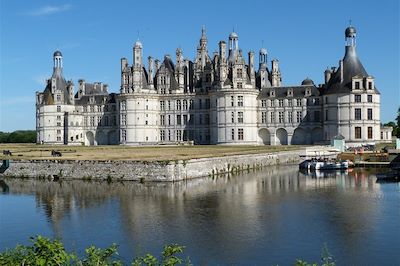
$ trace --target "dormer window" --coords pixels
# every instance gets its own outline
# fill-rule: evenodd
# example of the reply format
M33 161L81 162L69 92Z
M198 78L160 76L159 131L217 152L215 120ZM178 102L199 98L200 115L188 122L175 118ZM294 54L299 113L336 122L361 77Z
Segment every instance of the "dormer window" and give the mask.
M307 96L310 96L311 94L311 89L309 88L307 88L305 92L306 97Z
M373 89L372 83L370 80L368 83L368 89L371 90Z
M287 92L287 96L293 96L293 92L292 89L289 89Z
M271 90L270 92L270 96L273 97L275 97L275 93L274 90Z
M360 83L361 82L357 81L355 83L355 89L358 90L360 89Z

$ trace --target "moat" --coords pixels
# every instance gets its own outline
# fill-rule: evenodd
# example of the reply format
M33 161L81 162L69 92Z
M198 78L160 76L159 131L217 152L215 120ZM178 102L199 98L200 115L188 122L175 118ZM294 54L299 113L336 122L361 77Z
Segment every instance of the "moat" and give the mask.
M297 165L289 166L272 166L266 169L230 176L201 178L183 182L169 183L107 182L70 181L54 182L29 179L4 179L9 189L0 194L0 251L13 247L18 243L28 244L29 237L39 234L49 237L60 237L67 249L80 251L92 244L103 248L114 242L120 245L119 252L123 259L129 260L144 252L159 253L163 244L178 243L187 247L185 252L195 265L233 264L238 265L292 265L296 258L312 261L319 261L322 249L325 243L339 265L400 265L398 250L400 242L400 183L377 184L373 170L355 169L351 172L331 172L323 176L310 176L299 173Z

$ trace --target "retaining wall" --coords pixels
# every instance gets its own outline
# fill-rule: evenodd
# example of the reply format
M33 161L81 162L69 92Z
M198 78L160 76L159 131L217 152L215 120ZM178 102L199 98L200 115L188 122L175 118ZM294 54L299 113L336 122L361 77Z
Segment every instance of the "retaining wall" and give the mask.
M193 178L216 175L230 172L234 173L246 170L255 169L259 169L270 165L294 163L298 163L300 158L299 155L302 151L292 151L288 152L284 152L260 154L242 155L173 161L115 161L59 160L11 160L9 168L0 176L30 177L33 178L49 178L58 177L66 179L96 179L127 180L156 181L178 181Z

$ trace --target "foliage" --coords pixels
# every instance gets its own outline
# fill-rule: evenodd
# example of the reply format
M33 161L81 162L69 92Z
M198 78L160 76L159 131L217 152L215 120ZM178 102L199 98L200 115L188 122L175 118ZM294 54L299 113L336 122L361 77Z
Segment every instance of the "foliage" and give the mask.
M169 266L180 265L183 263L183 259L176 255L183 253L185 247L184 246L180 246L176 244L172 244L170 245L166 245L163 250L161 260L158 259L154 256L150 254L147 254L143 256L138 257L132 262L132 266L139 266L143 265L150 266ZM186 258L185 264L187 265L191 265L190 260Z
M321 262L322 262L321 266L334 266L336 265L332 255L330 253L325 243L321 253ZM298 259L299 260L296 260L295 266L318 266L318 264L316 263L312 263L312 264L302 260Z
M35 143L36 141L36 131L32 130L21 130L19 131L15 131L10 133L6 132L1 132L0 130L0 143Z
M117 250L118 246L114 244L107 248L103 249L91 246L85 250L85 258L79 258L76 254L67 252L62 243L58 240L51 240L41 236L30 238L32 245L26 246L22 245L18 245L14 248L0 253L0 265L30 265L41 266L66 265L89 266L122 266L123 262L116 258L118 254ZM135 258L131 265L139 266L141 265L150 266L169 266L182 265L184 260L177 255L183 255L184 247L176 244L165 245L160 260L150 254ZM184 264L191 265L190 261L186 259Z

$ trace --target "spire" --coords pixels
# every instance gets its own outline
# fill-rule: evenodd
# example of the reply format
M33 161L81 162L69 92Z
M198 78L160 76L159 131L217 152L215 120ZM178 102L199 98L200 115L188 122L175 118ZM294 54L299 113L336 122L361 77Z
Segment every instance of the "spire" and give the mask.
M207 40L206 33L204 25L202 27L201 33L200 44L200 48L205 49L207 45Z
M63 64L62 53L58 50L56 50L53 55L53 75L61 75L62 73Z

